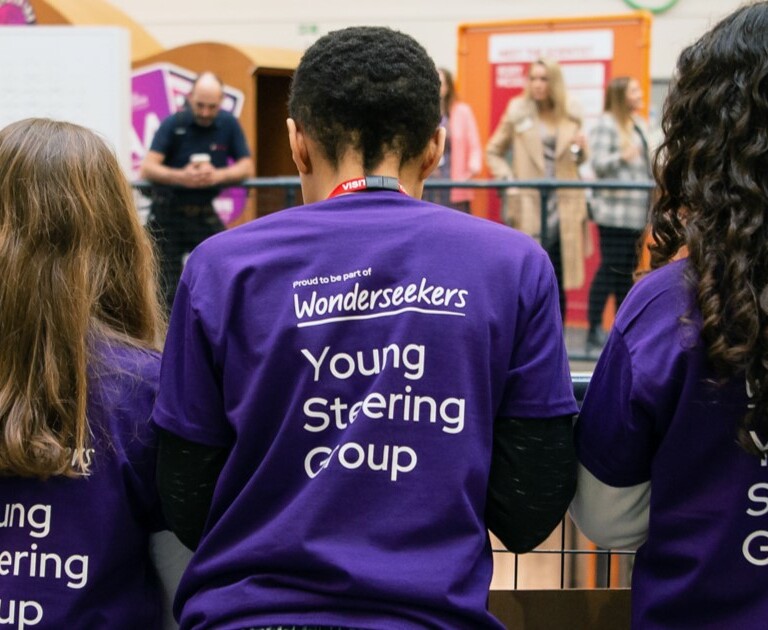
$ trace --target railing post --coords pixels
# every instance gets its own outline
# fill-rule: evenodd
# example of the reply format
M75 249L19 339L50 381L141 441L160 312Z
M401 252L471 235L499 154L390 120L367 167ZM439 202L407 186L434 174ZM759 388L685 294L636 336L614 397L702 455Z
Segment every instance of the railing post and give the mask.
M507 216L508 209L506 204L508 198L506 194L508 188L504 187L496 187L496 192L499 198L500 216L502 224L508 225Z
M296 192L296 188L292 186L286 187L285 199L286 203L286 207L292 207L296 205L296 199L297 197Z
M546 185L539 187L540 197L540 219L541 223L540 228L540 239L541 245L545 248L549 246L548 239L548 200L550 193L549 189Z

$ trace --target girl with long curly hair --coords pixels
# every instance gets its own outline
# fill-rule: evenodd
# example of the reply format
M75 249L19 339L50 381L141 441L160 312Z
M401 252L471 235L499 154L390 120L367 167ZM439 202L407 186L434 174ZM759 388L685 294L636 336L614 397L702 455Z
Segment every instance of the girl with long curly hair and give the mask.
M633 627L640 628L764 628L768 617L768 414L768 116L768 2L758 2L739 8L681 53L661 123L665 136L654 167L660 193L651 212L653 270L633 288L617 315L616 323L596 369L575 431L581 465L578 495L570 509L585 534L604 548L639 547L633 573ZM685 247L689 256L677 260L676 254Z

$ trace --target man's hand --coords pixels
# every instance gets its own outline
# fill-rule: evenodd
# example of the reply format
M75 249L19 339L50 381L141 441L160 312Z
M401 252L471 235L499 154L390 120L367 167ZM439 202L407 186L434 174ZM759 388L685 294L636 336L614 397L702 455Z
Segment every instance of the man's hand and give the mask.
M189 163L179 172L179 185L189 188L206 188L214 186L218 183L220 179L217 175L217 170L207 161L202 163Z

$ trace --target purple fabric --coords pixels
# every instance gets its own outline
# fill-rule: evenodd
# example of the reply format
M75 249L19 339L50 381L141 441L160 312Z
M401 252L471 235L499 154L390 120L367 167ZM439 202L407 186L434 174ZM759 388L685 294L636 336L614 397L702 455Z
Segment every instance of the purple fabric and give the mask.
M717 387L699 338L700 315L683 272L687 263L681 260L652 273L634 287L619 311L613 331L597 365L577 425L577 446L581 462L602 482L618 488L651 481L649 540L637 552L632 583L633 628L694 628L698 629L763 628L768 618L768 473L766 462L745 453L735 442L737 420L745 413L748 400L743 378Z
M93 436L92 471L88 477L72 479L56 477L44 481L0 476L0 622L15 628L63 629L72 628L135 630L161 628L159 587L148 554L148 534L163 528L154 481L155 437L149 420L159 377L159 354L117 347L106 348L89 386L88 416Z
M154 419L162 427L192 441L232 448L216 489L206 532L180 587L176 603L184 628L233 628L285 624L309 624L363 628L501 628L485 609L492 568L490 545L483 520L494 417L501 416L549 418L575 412L551 266L544 252L529 238L506 227L391 192L359 193L276 213L207 240L189 257L173 308Z

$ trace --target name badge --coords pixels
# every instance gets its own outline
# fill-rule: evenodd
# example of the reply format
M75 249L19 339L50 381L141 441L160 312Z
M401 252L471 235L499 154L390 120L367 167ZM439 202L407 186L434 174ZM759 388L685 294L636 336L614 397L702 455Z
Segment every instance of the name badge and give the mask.
M529 130L533 128L534 124L532 118L526 118L516 123L515 128L516 133L522 133Z

